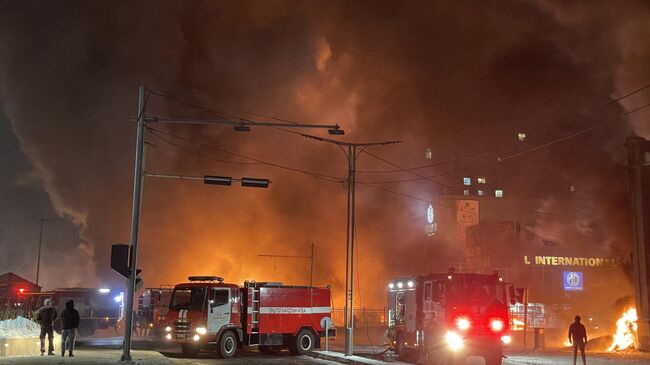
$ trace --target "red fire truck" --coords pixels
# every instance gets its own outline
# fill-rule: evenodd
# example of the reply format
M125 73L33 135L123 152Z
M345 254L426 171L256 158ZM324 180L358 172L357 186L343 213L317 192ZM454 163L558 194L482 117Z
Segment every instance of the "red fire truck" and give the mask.
M331 293L329 288L321 288L301 286L286 286L279 283L246 281L243 286L225 283L223 278L215 276L190 276L189 282L176 285L173 292L167 317L166 339L181 344L183 354L193 355L204 349L215 349L220 357L227 358L234 356L238 347L249 346L257 346L262 353L277 353L287 347L294 354L305 354L320 346L320 338L325 335L325 321L331 323ZM329 335L335 335L334 328L327 328Z
M164 336L164 329L167 323L166 319L172 292L173 292L173 287L162 287L160 288L146 288L139 298L138 303L138 312L137 312L139 321L138 326L145 326L148 334L156 338Z
M388 334L394 346L395 352L402 358L417 358L419 363L441 365L460 363L468 356L480 356L484 358L486 365L502 365L503 347L511 342L509 331L509 306L514 300L514 290L510 284L506 284L496 273L492 275L479 274L455 273L451 268L448 273L422 276L398 277L388 285L389 330Z

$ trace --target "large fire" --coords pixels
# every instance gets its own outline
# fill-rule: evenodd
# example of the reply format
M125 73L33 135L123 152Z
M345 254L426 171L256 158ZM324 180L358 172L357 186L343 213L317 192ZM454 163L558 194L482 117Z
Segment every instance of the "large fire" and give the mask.
M624 350L635 346L636 342L637 328L637 312L635 308L628 308L616 322L616 332L613 336L613 340L611 345L608 350L610 352Z

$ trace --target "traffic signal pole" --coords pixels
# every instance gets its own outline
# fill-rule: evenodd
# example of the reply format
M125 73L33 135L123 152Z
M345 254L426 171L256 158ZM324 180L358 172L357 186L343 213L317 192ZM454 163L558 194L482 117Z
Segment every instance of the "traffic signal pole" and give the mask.
M234 126L236 131L249 131L251 126L256 127L310 128L319 129L327 129L331 135L344 135L343 131L339 125L294 123L260 122L248 120L242 120L232 121L228 120L190 119L178 119L149 117L145 116L147 92L145 86L140 86L138 96L138 111L136 119L136 140L132 212L131 229L130 255L129 266L130 270L126 292L126 308L124 341L121 361L132 363L131 353L131 337L133 325L133 308L136 285L137 269L137 250L142 192L144 151L144 135L146 122L160 123L229 125ZM261 187L268 187L268 180L260 179L242 178L242 186Z
M133 325L133 305L134 301L137 271L137 249L141 200L142 194L142 183L144 136L145 87L139 86L137 122L136 133L136 146L132 213L131 230L131 241L129 266L130 270L126 295L126 308L125 328L123 350L121 360L131 362L131 337Z

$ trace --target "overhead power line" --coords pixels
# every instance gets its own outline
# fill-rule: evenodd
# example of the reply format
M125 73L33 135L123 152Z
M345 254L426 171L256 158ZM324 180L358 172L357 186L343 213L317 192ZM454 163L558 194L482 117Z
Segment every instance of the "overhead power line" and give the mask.
M148 131L158 138L178 149L199 158L221 163L240 164L257 164L270 166L306 175L325 181L335 183L343 183L344 179L328 175L296 168L272 162L266 161L231 151L209 144L201 142L188 138L176 135L172 133L155 128L149 127ZM239 162L217 159L188 149L160 135L163 134L179 140L235 156L246 159L253 162Z
M407 168L402 168L390 170L358 170L359 173L375 174L376 173L394 173L407 172L421 169L437 167L448 164L476 157L480 155L495 151L502 148L519 143L517 142L508 142L493 146L477 152L464 156L430 164ZM585 111L577 113L577 118L582 118L594 113L595 111L614 104L624 99L628 98L645 90L650 89L650 84L645 85L620 96L598 105L592 107ZM596 128L601 125L597 125L592 127L586 128L589 130L581 131L575 135L571 135L563 138L569 139L572 138ZM624 114L623 116L626 116L647 107L649 105L645 105ZM568 116L566 117L559 118L555 121L567 120ZM420 179L411 179L404 181L406 182L422 180ZM427 177L423 177L424 180L436 176L429 176ZM300 132L290 131L287 130L287 132L296 133ZM369 182L372 183L382 183L380 182ZM551 145L558 142L554 142L549 145Z
M525 150L501 157L499 157L495 160L486 164L491 165L542 149L567 140L574 138L592 131L612 121L613 120L608 120L580 130L537 146L534 146ZM417 178L398 179L378 181L359 181L360 184L373 185L389 184L406 183L427 180L431 181L432 178L440 177L448 175L454 174L454 170L433 175L423 176L425 175L416 174ZM650 103L648 103L631 110L618 116L616 119L622 119L634 113L644 109L650 107ZM411 172L410 169L404 169L402 170L393 170L396 172ZM452 160L455 161L465 159L472 155ZM478 152L473 155L475 156L485 152ZM438 164L441 165L445 164L445 161ZM496 147L491 150L495 150L500 147Z
M512 142L508 142L494 146L460 157L425 165L408 168L404 168L389 170L360 170L356 172L369 174L386 173L397 173L406 172L428 168L437 167L471 158L503 148L512 144Z
M455 187L435 180L434 181L432 177L423 176L423 175L410 170L407 172L418 177L418 180L427 180L441 186L454 190L459 190L461 189ZM367 151L361 151L368 155L373 157L377 159L394 167L401 168L400 166L379 156L378 156Z
M556 144L582 135L592 131L612 121L607 119L606 121L599 123L562 137L552 140L540 145L515 153L498 158L499 162L503 161L536 151ZM619 115L616 119L623 119L631 114L646 108L650 106L650 103L641 106L636 108L628 112Z

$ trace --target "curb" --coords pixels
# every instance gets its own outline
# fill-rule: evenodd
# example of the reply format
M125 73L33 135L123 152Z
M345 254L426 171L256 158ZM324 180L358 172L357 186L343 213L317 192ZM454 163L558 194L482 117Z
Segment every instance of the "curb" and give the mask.
M387 361L376 360L365 358L357 356L348 356L350 357L332 355L321 351L313 351L308 355L315 358L336 362L344 364L353 365L358 365L381 364L392 363L397 365L402 364L406 364L398 361L389 362Z

